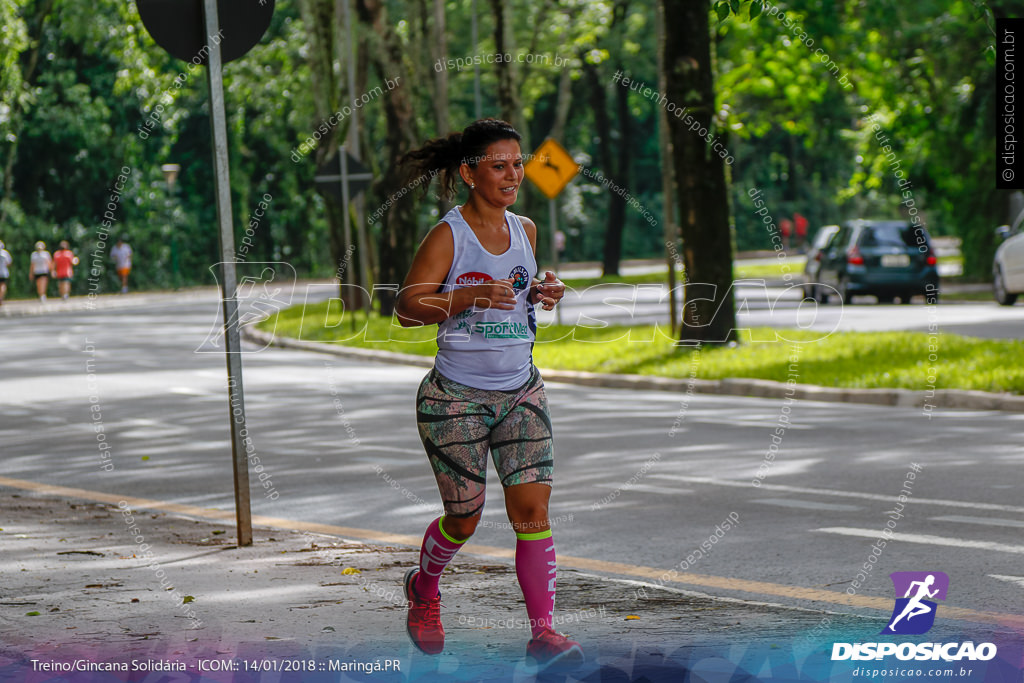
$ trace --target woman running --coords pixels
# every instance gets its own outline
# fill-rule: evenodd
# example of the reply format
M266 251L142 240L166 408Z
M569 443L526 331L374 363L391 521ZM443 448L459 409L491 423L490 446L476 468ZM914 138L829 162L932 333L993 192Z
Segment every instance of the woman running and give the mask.
M69 298L71 283L73 276L73 267L79 263L79 260L70 249L70 244L66 241L61 241L59 245L60 249L53 254L53 271L58 283L58 292L64 301Z
M453 208L428 234L419 247L397 302L397 313L403 326L438 324L438 351L433 369L421 383L416 400L418 431L435 474L445 513L430 523L423 538L419 566L408 570L404 583L409 609L406 628L417 647L430 655L442 652L444 645L438 584L444 568L475 531L484 505L487 455L491 453L504 490L507 514L517 537L515 557L516 574L523 593L532 632L526 654L540 667L577 665L585 658L579 644L552 630L556 560L548 516L553 466L551 426L542 380L531 358L536 329L534 303L550 311L564 295L564 286L550 270L543 281L536 279L536 224L507 210L516 200L524 175L520 136L507 122L486 118L448 136L432 140L402 159L414 176L441 174L442 191L453 197L459 179L470 189L465 205Z
M30 275L36 286L38 296L41 302L45 302L49 278L53 269L53 260L50 254L47 250L44 242L39 241L35 243L35 249L32 253L30 259Z
M4 242L0 241L0 305L2 305L7 292L7 284L10 274L9 269L13 262L11 254L6 250Z

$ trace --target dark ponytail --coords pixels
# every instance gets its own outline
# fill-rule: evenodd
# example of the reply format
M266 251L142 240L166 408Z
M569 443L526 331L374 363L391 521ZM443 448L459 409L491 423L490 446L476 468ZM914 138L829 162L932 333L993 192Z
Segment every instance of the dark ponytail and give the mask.
M399 162L406 170L407 185L428 187L430 179L439 174L442 198L449 199L456 195L459 179L459 168L463 162L474 168L485 155L487 147L495 142L511 139L521 142L521 135L507 122L491 118L477 120L461 132L454 132L442 137L431 139L423 146L404 155Z

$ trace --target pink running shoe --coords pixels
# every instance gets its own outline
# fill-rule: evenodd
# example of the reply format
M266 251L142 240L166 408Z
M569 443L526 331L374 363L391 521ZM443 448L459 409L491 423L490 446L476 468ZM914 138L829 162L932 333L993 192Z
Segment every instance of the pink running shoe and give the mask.
M438 654L442 652L444 647L444 632L440 617L440 609L441 605L440 594L431 599L422 599L417 596L413 587L414 578L420 570L417 566L406 572L404 583L405 595L409 603L407 618L407 631L414 644L423 652L429 654Z
M581 665L585 658L580 644L547 627L539 636L530 640L527 646L527 657L533 659L539 669L570 669Z

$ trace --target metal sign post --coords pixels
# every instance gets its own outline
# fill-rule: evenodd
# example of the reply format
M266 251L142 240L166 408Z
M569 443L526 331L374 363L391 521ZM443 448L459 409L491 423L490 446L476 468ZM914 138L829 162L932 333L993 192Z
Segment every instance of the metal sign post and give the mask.
M350 202L352 198L352 180L372 180L372 174L366 173L360 173L350 174L348 165L349 161L349 156L344 145L339 148L339 156L341 168L340 181L341 185L343 212L343 226L346 244L346 251L352 240L352 236L350 212ZM365 255L367 250L364 230L362 224L358 224L356 232L357 236L357 248L360 267L360 284L363 290L360 296L364 310L369 314L370 304L367 265ZM352 285L352 270L350 267L347 272L348 285Z
M210 44L207 73L210 95L210 105L215 177L215 188L221 252L221 280L228 381L228 387L238 546L252 545L252 529L247 457L244 445L244 435L248 434L245 418L236 287L235 252L229 174L228 147L222 75L222 67L220 45ZM204 17L206 33L211 36L220 34L217 0L204 0Z
M317 170L314 180L317 187L325 193L331 195L340 201L343 211L343 231L345 243L345 254L349 254L352 239L349 209L350 200L361 193L373 179L372 173L348 153L345 146L340 145L337 162L332 155ZM363 296L368 297L368 267L365 260L367 248L363 227L360 223L357 231L360 256L361 282L367 293ZM346 268L346 284L351 287L354 283L353 268ZM334 174L332 167L336 165L339 172ZM370 303L364 298L368 311Z
M557 237L557 218L556 203L557 201L554 197L549 200L549 220L551 228L551 255L553 267L553 271L557 274L559 265ZM556 318L556 323L562 325L561 306L555 306Z
M357 252L360 275L360 283L364 291L364 308L369 315L371 305L370 298L370 266L368 257L369 253L366 225L362 218L362 198L360 192L352 192L355 201ZM354 103L356 90L355 67L357 60L353 30L352 13L349 0L345 0L342 4L345 35L347 70L347 86L349 97ZM359 135L360 128L359 109L354 107L349 123L346 144L354 161L360 162ZM367 181L372 180L372 175L367 172ZM346 216L349 204L346 202Z
M676 289L676 259L673 255L678 240L673 195L675 190L672 148L668 130L667 110L663 107L659 107L658 121L659 127L659 143L662 161L663 227L666 259L668 270L669 305L671 332L673 338L677 338L679 327L679 319ZM665 36L663 3L658 2L657 7L656 32L658 73L659 77L658 85L661 92L665 93L667 89L664 65L664 44ZM684 286L687 280L684 272Z
M153 40L175 57L192 64L206 64L209 88L216 201L221 251L220 268L227 366L229 407L238 545L252 545L252 536L247 454L244 443L248 438L245 417L240 348L233 223L230 195L228 148L222 70L223 63L242 57L262 38L270 24L276 0L260 0L242 11L229 0L136 0L140 18Z
M343 230L346 249L346 259L350 256L349 250L352 244L352 234L350 222L349 204L350 198L347 161L348 157L343 144L339 148L339 156L340 174L339 178L342 198ZM347 266L346 275L346 282L349 287L349 292L353 293L353 268ZM350 318L353 325L355 325L355 317L353 312Z
M551 229L551 249L552 267L557 274L558 267L558 247L556 238L557 226L556 198L578 172L580 167L564 148L552 138L548 138L535 151L533 156L525 166L525 174L549 200L549 218ZM556 322L561 325L561 308L556 305Z

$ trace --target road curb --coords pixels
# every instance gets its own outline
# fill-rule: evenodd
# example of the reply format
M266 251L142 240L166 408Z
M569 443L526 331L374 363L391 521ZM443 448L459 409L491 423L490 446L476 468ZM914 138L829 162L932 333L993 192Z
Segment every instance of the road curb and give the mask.
M993 393L971 390L854 389L786 383L760 379L730 378L721 380L681 379L641 375L593 373L540 368L545 380L595 387L649 391L664 391L688 394L705 394L765 398L798 399L838 403L850 403L920 408L930 418L935 408L944 408L1024 412L1024 396L1006 393ZM433 358L395 352L348 347L324 342L314 342L282 337L246 326L242 330L242 337L251 343L310 351L363 360L428 368L434 365Z

